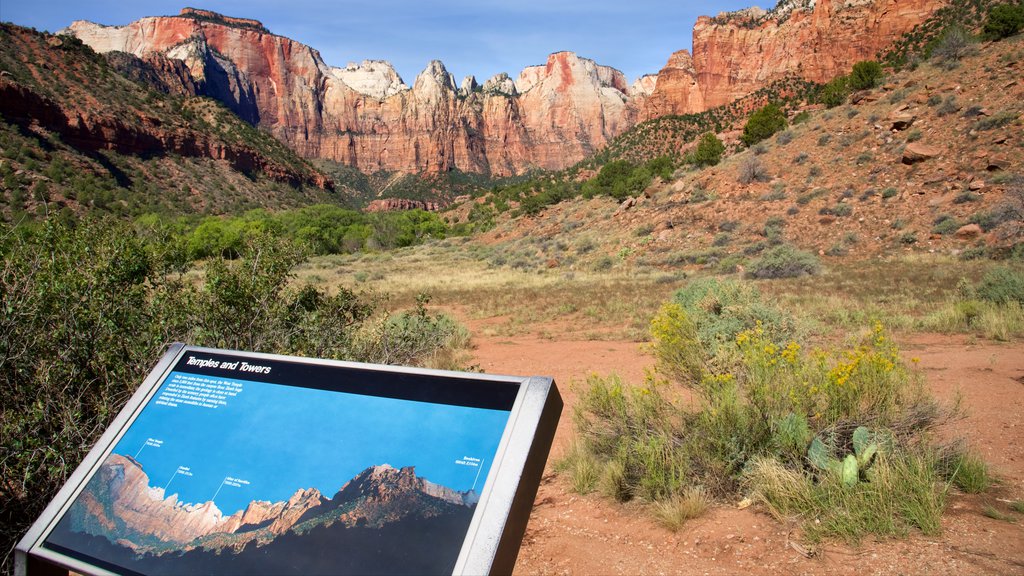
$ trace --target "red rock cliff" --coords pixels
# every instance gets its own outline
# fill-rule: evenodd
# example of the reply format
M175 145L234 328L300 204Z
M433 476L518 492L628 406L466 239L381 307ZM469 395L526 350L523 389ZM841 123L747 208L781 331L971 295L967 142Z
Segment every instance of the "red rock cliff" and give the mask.
M355 166L364 171L393 170L407 172L459 170L509 175L535 168L562 168L576 162L634 124L638 111L622 73L567 52L552 54L544 66L531 67L515 84L504 75L490 80L481 88L469 77L459 89L440 61L431 62L408 89L387 62L370 62L339 68L328 66L311 47L269 33L258 21L226 18L210 12L186 10L179 16L145 18L119 28L78 21L67 30L99 52L124 51L146 59L158 55L185 62L193 78L203 83L203 92L226 103L243 118L267 130L304 156L327 158Z
M643 118L698 112L729 103L789 74L794 74L815 82L825 82L840 74L847 73L856 62L875 58L878 53L948 3L943 0L787 0L768 13L757 8L698 19L693 31L693 55L683 51L675 53L659 73L656 87L642 114Z

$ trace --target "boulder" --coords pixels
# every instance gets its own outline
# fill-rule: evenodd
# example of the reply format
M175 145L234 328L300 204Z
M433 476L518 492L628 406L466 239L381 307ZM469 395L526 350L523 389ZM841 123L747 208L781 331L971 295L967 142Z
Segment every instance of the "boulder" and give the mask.
M955 237L962 240L967 240L974 239L980 236L983 232L981 228L978 224L972 223L960 227L955 233Z
M940 153L940 149L917 142L914 142L907 145L903 152L902 161L903 164L910 165L937 157Z
M897 131L901 131L910 127L916 119L915 115L904 112L900 112L890 116L890 130Z
M994 171L999 171L1006 170L1009 166L1009 162L1006 158L1000 157L993 157L988 159L986 169L991 172Z

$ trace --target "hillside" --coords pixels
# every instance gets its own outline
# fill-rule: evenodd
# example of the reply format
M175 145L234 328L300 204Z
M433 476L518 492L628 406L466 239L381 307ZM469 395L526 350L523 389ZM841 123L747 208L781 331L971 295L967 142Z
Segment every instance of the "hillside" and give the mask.
M603 268L621 264L642 263L666 269L710 267L733 271L774 245L789 243L825 258L862 258L909 251L939 252L970 257L1007 255L1024 240L1020 222L1024 213L1024 142L1021 137L1024 85L1021 81L1024 46L1019 36L1000 42L974 45L967 56L951 67L935 58L887 76L878 88L855 95L851 102L832 109L809 109L807 114L789 116L801 121L749 149L737 142L741 122L729 124L730 114L722 113L723 140L734 152L715 167L677 170L670 178L657 178L641 193L619 205L600 197L561 202L532 217L498 219L498 225L483 238L513 254L529 254L519 266ZM623 147L610 146L607 156L646 161L651 155L649 147L674 142L665 127L675 121L694 136L700 127L715 125L704 115L653 120L619 139ZM462 219L488 205L480 201L455 213ZM674 144L653 153L674 152L685 148Z
M0 166L3 218L17 222L24 211L41 214L66 209L77 212L87 209L132 216L145 212L218 214L256 208L294 207L319 202L336 203L345 199L345 190L335 190L331 180L272 137L253 128L213 100L186 95L168 95L129 79L117 70L146 73L145 63L127 55L100 56L73 38L42 34L5 23L0 26L0 146L3 156Z

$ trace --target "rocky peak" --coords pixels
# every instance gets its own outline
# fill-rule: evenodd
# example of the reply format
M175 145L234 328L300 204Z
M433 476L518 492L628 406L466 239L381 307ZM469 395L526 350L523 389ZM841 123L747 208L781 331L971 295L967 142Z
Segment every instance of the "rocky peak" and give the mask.
M467 75L463 80L458 91L460 96L466 97L479 89L475 76L471 75Z
M417 77L414 83L413 90L416 91L420 90L422 85L428 82L431 82L441 89L454 92L456 88L454 75L448 72L441 61L436 59L431 61L424 70Z
M498 94L508 96L515 96L518 94L515 83L506 72L502 72L485 81L482 90L485 94Z
M378 60L364 60L361 64L349 63L345 68L330 68L332 75L356 92L382 100L409 89L389 62Z

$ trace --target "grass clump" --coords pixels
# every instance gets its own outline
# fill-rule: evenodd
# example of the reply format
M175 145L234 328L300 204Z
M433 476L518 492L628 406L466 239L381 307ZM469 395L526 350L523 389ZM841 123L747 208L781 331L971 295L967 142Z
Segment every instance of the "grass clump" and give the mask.
M692 486L685 489L681 494L677 494L666 500L659 501L654 504L654 513L657 520L664 526L674 532L679 530L689 520L699 517L705 513L712 503L712 499L709 493L701 486Z
M974 494L985 492L992 484L992 479L987 464L973 453L964 453L955 455L955 465L951 479L958 488L964 492Z
M747 276L756 279L767 279L790 278L816 274L820 269L820 264L816 256L808 252L800 250L790 245L783 244L775 247L766 252L757 260L751 263L747 271Z
M961 280L954 298L925 318L922 323L925 329L951 333L960 332L979 333L987 338L1003 341L1024 335L1024 271L1006 266L991 268L977 285Z

